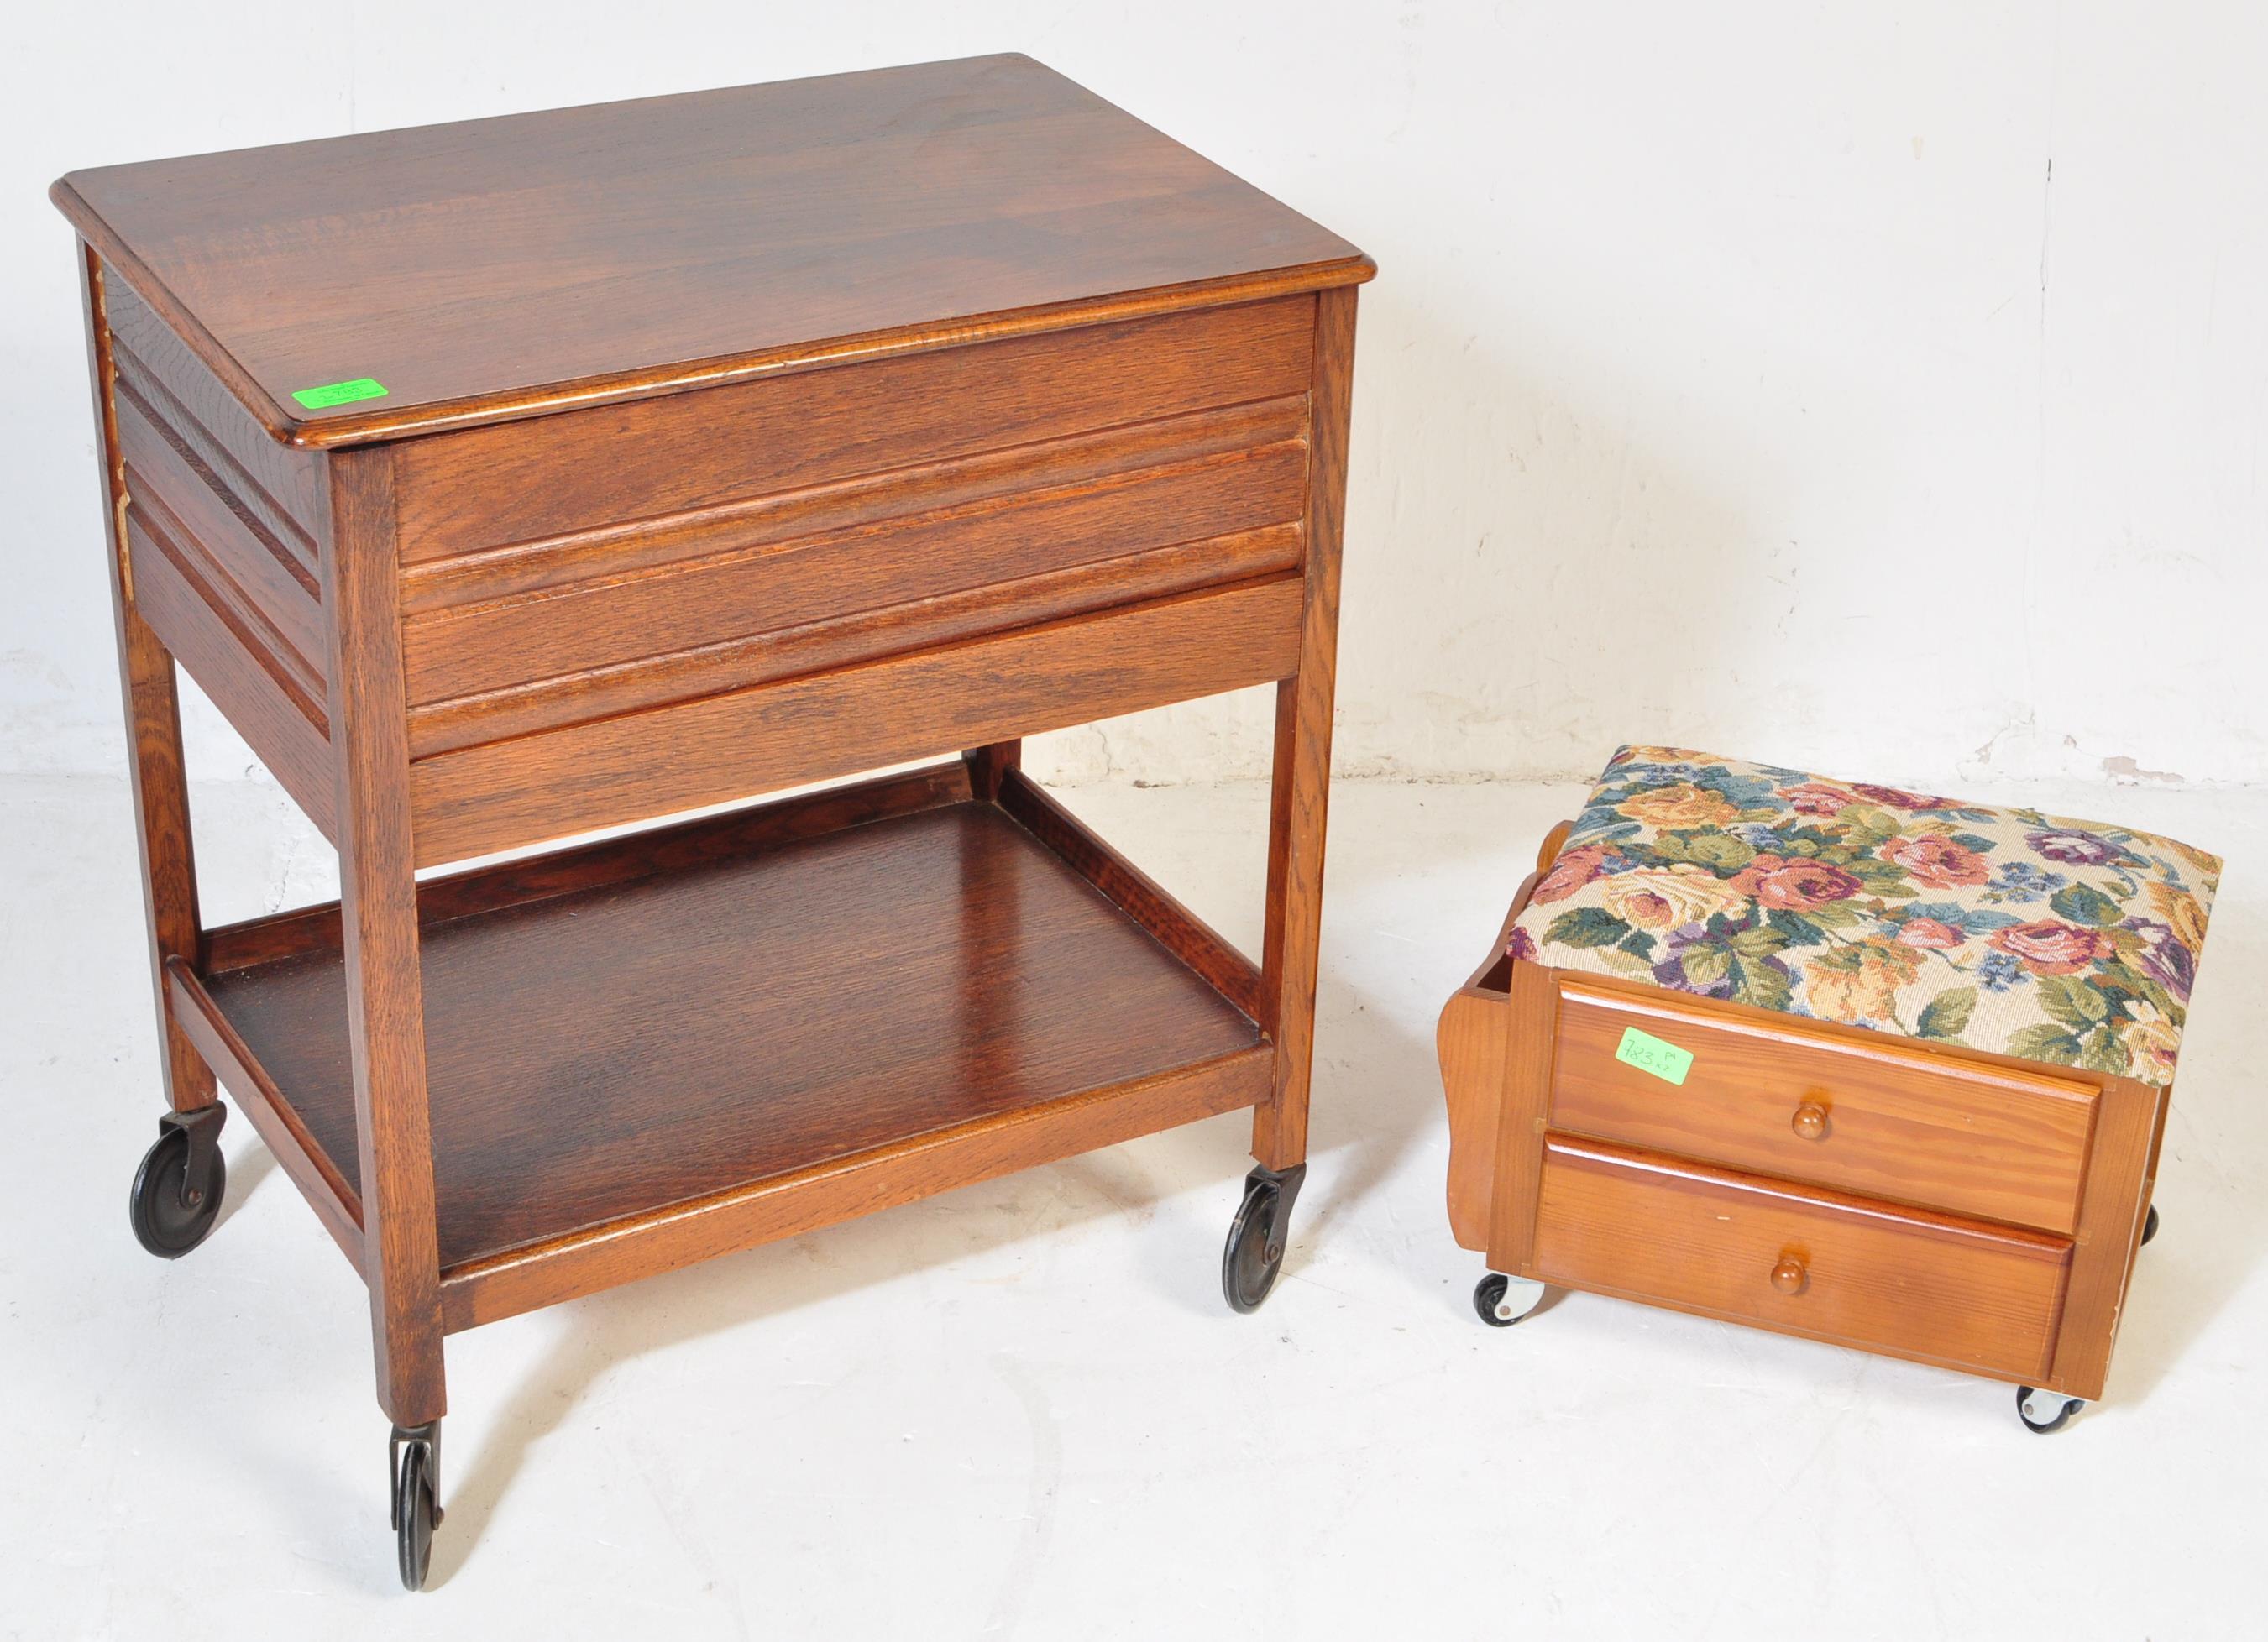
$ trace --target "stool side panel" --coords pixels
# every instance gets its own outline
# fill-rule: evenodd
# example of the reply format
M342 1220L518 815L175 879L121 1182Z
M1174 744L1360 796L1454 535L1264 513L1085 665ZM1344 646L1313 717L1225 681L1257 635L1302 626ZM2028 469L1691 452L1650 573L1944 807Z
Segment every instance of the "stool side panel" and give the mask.
M1536 963L1515 960L1510 967L1502 1111L1496 1135L1488 1245L1491 1269L1516 1276L1535 1276L1534 1255L1545 1136L1557 1048L1555 1031L1557 990L1556 972Z
M1437 1052L1442 1075L1449 1133L1447 1204L1453 1233L1462 1248L1485 1251L1490 1239L1491 1186L1509 1043L1511 961L1505 950L1509 931L1528 898L1546 862L1521 882L1489 953L1465 983L1446 1004L1437 1027Z
M2040 1383L2091 1402L2102 1395L2150 1202L2155 1160L2170 1102L2171 1086L2147 1085L2124 1079L2105 1079L2080 1206L2067 1300L2050 1376Z
M1491 1174L1495 1157L1507 1042L1509 1005L1506 995L1468 987L1453 995L1441 1013L1437 1030L1437 1047L1448 1114L1449 1149L1447 1200L1452 1232L1460 1247L1479 1251L1489 1246Z

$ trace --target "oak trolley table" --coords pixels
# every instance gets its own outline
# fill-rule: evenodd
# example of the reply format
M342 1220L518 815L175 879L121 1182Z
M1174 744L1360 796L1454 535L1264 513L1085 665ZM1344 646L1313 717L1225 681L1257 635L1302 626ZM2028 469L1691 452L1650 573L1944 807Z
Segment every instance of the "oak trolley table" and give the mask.
M446 1333L1213 1113L1253 1108L1256 1160L1223 1264L1230 1303L1249 1310L1272 1283L1305 1154L1355 292L1373 266L1353 247L1042 66L1006 55L73 173L53 193L78 232L169 1109L133 1189L135 1229L153 1253L183 1254L211 1226L223 1192L217 1075L368 1285L402 1578L422 1584L435 1522ZM1024 735L1268 681L1278 691L1264 948L1251 962L1069 814L1018 768ZM340 852L340 902L209 930L198 915L173 665L181 663ZM936 755L924 768L420 880L419 871Z

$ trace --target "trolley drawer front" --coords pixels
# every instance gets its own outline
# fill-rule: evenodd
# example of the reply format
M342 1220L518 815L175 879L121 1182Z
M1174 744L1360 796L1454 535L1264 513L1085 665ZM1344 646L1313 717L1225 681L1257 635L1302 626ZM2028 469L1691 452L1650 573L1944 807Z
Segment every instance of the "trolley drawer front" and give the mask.
M423 756L629 713L1166 594L1298 570L1304 564L1314 298L1303 296L844 365L404 444L394 457L412 756Z
M1263 445L1213 451L1214 419L1198 419L1179 447L1153 452L1160 465L1074 478L1062 463L1044 487L936 504L938 495L864 497L864 506L893 510L886 516L839 523L843 510L821 510L814 530L790 508L747 516L691 560L618 575L599 562L586 578L455 607L410 613L404 628L404 657L413 703L446 702L600 670L645 671L674 694L671 671L652 664L674 656L698 666L703 652L895 607L998 588L986 604L988 621L1060 613L1052 596L1059 588L1086 589L1071 607L1114 602L1121 560L1182 549L1172 581L1184 585L1298 566L1307 474L1302 419L1295 404L1263 424L1240 412L1226 431L1270 440ZM743 643L731 682L748 682L780 645ZM877 624L870 644L887 644L887 630Z
M411 795L419 865L433 865L996 741L1283 678L1297 671L1305 585L1302 577L1286 574L1139 604L427 757L411 762Z
M600 526L670 519L877 474L902 473L1109 428L1128 428L1204 409L1306 393L1311 372L1314 298L1297 296L836 365L403 443L396 455L396 511L404 562L413 566L587 532Z

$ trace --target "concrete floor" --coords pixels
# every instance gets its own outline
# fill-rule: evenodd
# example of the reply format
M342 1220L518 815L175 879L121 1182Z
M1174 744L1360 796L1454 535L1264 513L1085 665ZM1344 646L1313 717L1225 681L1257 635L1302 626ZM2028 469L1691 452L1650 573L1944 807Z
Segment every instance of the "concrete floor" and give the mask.
M17 1637L1600 1637L2192 1638L2259 1636L2268 1599L2260 1467L2268 1423L2256 1370L2268 1344L2263 1013L2248 1000L2268 959L2268 795L2025 788L2026 801L2163 828L2230 857L2159 1183L2166 1224L2135 1285L2109 1397L2050 1440L2026 1434L2002 1385L1584 1296L1567 1297L1513 1332L1483 1328L1467 1300L1482 1263L1451 1244L1440 1206L1446 1146L1431 1041L1438 1006L1480 956L1539 835L1570 807L1573 789L1343 784L1335 794L1311 1173L1284 1280L1257 1316L1224 1309L1216 1264L1247 1153L1244 1123L1226 1117L454 1337L435 1588L414 1600L395 1588L363 1296L334 1248L242 1122L230 1125L228 1218L193 1256L166 1265L133 1247L123 1202L158 1098L123 785L107 780L0 783L7 867L0 1073L11 1104L0 1336L0 1632ZM1256 945L1265 792L1257 787L1094 788L1069 801L1248 949ZM269 789L232 782L198 790L209 917L223 920L323 892L327 854Z

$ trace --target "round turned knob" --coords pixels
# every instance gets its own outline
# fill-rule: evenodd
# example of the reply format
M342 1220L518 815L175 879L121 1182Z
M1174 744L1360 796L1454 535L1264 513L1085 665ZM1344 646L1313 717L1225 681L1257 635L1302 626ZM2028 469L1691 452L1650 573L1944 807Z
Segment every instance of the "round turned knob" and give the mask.
M1806 1101L1794 1111L1790 1125L1797 1137L1814 1141L1822 1139L1828 1131L1829 1114L1827 1107L1816 1101Z
M1792 1255L1783 1255L1771 1270L1771 1278L1773 1286L1782 1293L1796 1294L1804 1287L1807 1278L1806 1269L1800 1260Z

